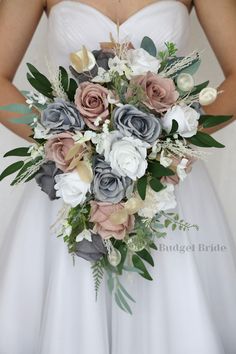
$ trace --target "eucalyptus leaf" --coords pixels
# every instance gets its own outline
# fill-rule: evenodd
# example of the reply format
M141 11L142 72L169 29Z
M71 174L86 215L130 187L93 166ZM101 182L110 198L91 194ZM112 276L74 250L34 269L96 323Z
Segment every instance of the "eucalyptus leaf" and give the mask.
M123 286L119 281L119 287L120 289L126 297L130 300L135 303L136 302L132 297Z
M23 114L32 114L32 110L30 109L28 105L22 104L11 104L4 106L0 106L0 110L14 113Z
M121 292L119 288L118 287L116 294L117 294L122 305L129 314L133 314L132 313L131 309L125 298Z
M155 57L156 57L157 53L157 50L155 44L152 39L146 36L142 39L141 45L141 49L142 48L145 50L151 55Z
M34 113L30 113L32 114L21 116L22 117L12 118L10 120L11 122L17 124L24 124L31 125L34 121L35 117L36 119L37 117Z
M118 306L119 307L124 311L126 312L126 310L119 297L117 293L115 293L115 300Z

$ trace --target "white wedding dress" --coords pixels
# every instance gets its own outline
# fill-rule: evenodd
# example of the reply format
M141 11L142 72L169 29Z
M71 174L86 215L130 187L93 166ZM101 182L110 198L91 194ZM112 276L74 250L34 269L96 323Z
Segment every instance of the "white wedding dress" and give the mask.
M95 300L94 286L89 263L77 257L75 267L62 239L57 239L49 227L55 222L61 203L60 199L51 203L46 195L40 191L35 182L29 183L5 236L0 252L0 354L236 354L236 255L233 242L210 180L202 163L196 163L190 176L177 188L178 210L181 216L188 221L199 225L200 231L181 232L169 233L168 237L159 241L159 248L154 254L156 266L150 270L154 279L151 283L134 274L124 274L121 281L136 300L132 316L122 312L111 298L105 282L101 286L97 304ZM49 18L48 36L49 58L54 64L68 66L68 53L77 50L84 44L91 49L97 48L99 42L109 40L109 31L116 37L116 25L107 17L90 6L74 1L62 1L52 8ZM120 26L120 37L128 36L135 46L139 45L143 36L147 35L152 38L160 49L167 40L175 42L180 50L180 54L186 51L189 29L189 15L186 7L180 2L162 0L150 5L139 11ZM176 247L192 245L192 249L182 253ZM201 250L207 246L221 247L221 250ZM167 246L176 246L175 249L167 251Z

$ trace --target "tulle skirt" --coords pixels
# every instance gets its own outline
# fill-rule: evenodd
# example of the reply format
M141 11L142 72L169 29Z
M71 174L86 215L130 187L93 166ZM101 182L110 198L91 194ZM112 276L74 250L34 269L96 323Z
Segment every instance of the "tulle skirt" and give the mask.
M182 218L189 222L199 224L200 230L168 232L168 237L157 241L158 250L153 252L155 267L148 268L153 277L153 281L147 281L136 274L124 273L121 280L123 284L136 301L133 307L133 315L122 312L111 297L105 279L101 286L97 302L95 298L94 286L90 264L81 258L76 258L74 265L62 238L58 238L49 228L57 220L57 214L61 207L61 200L50 202L33 181L29 183L5 235L0 250L0 354L171 354L236 354L236 338L235 334L236 322L236 254L232 238L210 180L202 163L197 161L191 174L177 189L178 211Z

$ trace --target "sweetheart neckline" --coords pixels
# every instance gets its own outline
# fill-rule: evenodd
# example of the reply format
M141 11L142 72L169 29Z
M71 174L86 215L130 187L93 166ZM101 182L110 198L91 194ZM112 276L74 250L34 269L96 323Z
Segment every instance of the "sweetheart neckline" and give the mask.
M116 23L108 16L99 10L93 7L88 4L78 1L71 0L73 1L66 0L62 0L51 7L51 8L48 15L48 19L50 20L51 14L58 8L62 5L69 4L74 4L79 7L79 6L87 8L91 11L102 17L112 25L117 27L117 23ZM138 10L132 15L128 17L125 21L120 24L119 25L120 28L127 25L127 24L142 13L157 5L159 6L168 3L179 5L184 8L187 12L189 15L189 11L187 7L187 6L180 1L176 0L170 0L162 1L164 0L159 0L145 6L139 10Z

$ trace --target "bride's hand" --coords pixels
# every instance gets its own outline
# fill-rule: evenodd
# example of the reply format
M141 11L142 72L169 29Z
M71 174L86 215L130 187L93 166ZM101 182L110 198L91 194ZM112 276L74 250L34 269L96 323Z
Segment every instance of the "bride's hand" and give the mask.
M25 103L25 99L12 83L13 78L30 42L44 10L44 2L41 0L0 0L0 38L1 42L0 51L0 106L12 103ZM8 120L13 117L13 115L2 111L0 114L0 119L1 123L18 135L25 139L30 140L31 130L28 126L12 123Z

